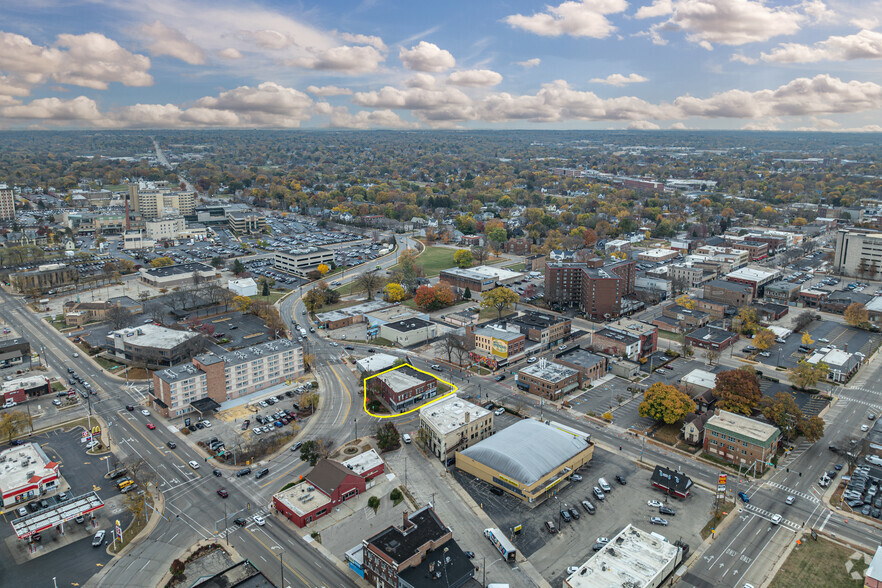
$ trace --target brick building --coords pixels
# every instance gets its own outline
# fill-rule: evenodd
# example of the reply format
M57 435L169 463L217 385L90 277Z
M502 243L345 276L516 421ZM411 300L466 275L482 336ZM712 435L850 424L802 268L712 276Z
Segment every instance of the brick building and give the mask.
M497 287L511 284L523 277L523 273L515 272L493 266L478 266L466 269L458 268L451 268L440 271L439 282L449 286L455 291L459 290L464 291L467 287L473 294L491 290Z
M606 326L606 330L615 333L638 337L640 344L640 348L638 354L639 357L644 357L656 351L658 347L658 327L640 321L628 319L621 319Z
M461 451L494 434L494 412L460 398L455 394L420 409L420 427L426 434L426 448L444 463L449 464L453 459L456 451Z
M591 383L607 374L608 370L608 357L594 353L577 347L566 350L560 353L555 357L554 362L558 364L580 371L581 377L581 383Z
M771 283L780 278L781 274L780 270L771 270L755 267L744 267L726 274L725 279L730 282L745 284L751 287L753 297L762 297L764 293L764 289L765 285Z
M608 328L595 332L592 336L592 346L595 351L601 351L608 354L624 357L633 361L639 360L640 355L641 341L639 336L613 331Z
M581 373L578 369L574 369L560 364L547 362L545 359L521 369L517 375L517 388L549 400L556 400L578 388L581 383Z
M760 422L750 418L725 411L716 408L713 416L705 422L705 429L703 446L705 452L717 458L745 468L755 465L757 472L761 474L768 466L766 465L776 454L781 438L781 431L773 425Z
M330 513L337 505L366 491L368 479L372 479L384 473L386 466L375 450L371 449L341 463L328 459L319 460L313 469L298 483L274 495L272 501L273 508L300 528Z
M798 284L782 280L766 285L764 292L765 298L776 303L786 305L790 302L797 299L800 289L800 285Z
M512 255L525 256L530 254L532 246L532 241L529 237L526 236L522 237L511 237L504 245L504 252Z
M749 240L727 240L727 242L733 249L737 249L747 251L749 256L749 261L755 261L767 258L769 254L769 245L765 242Z
M76 268L63 264L47 264L39 266L36 270L9 273L9 282L18 292L28 294L34 292L41 294L65 286L73 284L79 279L79 273Z
M508 325L516 326L527 340L539 343L545 349L559 344L570 336L572 323L571 319L558 315L532 311L528 311L514 318L509 317L506 321Z
M686 342L694 347L716 351L721 351L727 348L738 340L739 335L721 328L710 326L705 326L686 335L685 338Z
M616 318L623 314L625 307L623 301L625 297L633 295L635 287L636 262L632 261L617 262L603 265L603 261L598 259L584 263L546 263L545 282L545 299L547 303L560 306L577 307L594 320Z
M466 327L466 337L468 345L473 348L473 354L479 355L487 360L479 362L489 367L495 369L499 366L508 364L512 360L520 358L524 353L526 344L526 336L520 332L499 326L492 325L478 328Z
M736 308L740 308L747 305L752 301L754 296L752 286L745 284L719 279L708 282L704 285L703 294L704 298L710 300L727 304Z
M437 381L434 377L405 365L393 370L374 376L367 380L369 390L378 395L393 412L399 412L408 408L423 400L434 397L437 392Z
M391 526L362 541L364 577L368 584L376 588L401 588L433 585L443 580L443 584L452 588L459 588L474 577L474 568L470 561L452 538L452 530L444 525L431 506L427 505L408 516L407 511L403 512L403 522L400 527Z

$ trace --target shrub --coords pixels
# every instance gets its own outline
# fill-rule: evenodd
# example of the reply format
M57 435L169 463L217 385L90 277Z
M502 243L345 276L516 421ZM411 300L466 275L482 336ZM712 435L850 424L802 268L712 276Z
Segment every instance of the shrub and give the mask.
M375 513L377 511L380 505L380 499L375 496L371 496L368 501L368 505L369 507L374 509Z
M185 436L190 434L190 430L188 428L184 427L180 429L180 432Z
M397 501L401 499L402 499L402 495L401 491L397 488L394 488L390 494L390 499L393 501Z
M185 569L185 564L178 559L174 559L170 567L170 571L173 576L179 576L183 574Z
M611 422L613 417L611 412L609 411L603 413L602 416L603 419L609 422Z

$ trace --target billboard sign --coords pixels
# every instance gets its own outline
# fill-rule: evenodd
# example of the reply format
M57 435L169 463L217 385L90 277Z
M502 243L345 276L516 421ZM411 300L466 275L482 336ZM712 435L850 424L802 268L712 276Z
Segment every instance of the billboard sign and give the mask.
M727 474L721 472L719 475L717 491L717 500L725 500L727 478Z
M508 357L508 342L501 339L493 338L491 344L491 353L499 357L506 358Z

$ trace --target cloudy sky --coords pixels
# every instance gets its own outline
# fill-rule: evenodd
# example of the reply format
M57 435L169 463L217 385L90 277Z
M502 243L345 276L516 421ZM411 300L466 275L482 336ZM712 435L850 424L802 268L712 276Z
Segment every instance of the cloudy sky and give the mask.
M548 3L520 0L394 0L271 0L230 2L226 0L31 0L0 5L0 129L65 128L443 128L856 130L882 132L882 1L848 0L757 1L753 0L572 0Z

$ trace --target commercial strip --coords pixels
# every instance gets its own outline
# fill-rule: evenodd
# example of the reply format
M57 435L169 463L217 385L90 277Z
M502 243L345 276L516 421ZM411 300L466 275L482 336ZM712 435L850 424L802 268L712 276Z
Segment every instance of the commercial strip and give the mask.
M198 281L214 281L218 276L217 271L209 265L201 263L187 263L155 268L141 268L139 281L150 286L161 289L171 289L176 287L192 285Z
M456 454L456 467L461 470L529 503L541 501L550 496L569 473L588 463L593 456L594 445L590 440L590 435L551 423L547 424L536 420L524 419L480 442Z
M0 506L8 507L27 502L56 488L59 482L59 464L51 460L38 443L26 443L0 452Z

